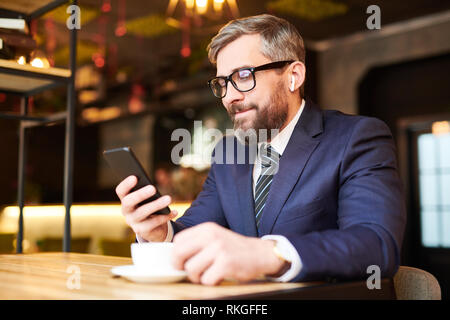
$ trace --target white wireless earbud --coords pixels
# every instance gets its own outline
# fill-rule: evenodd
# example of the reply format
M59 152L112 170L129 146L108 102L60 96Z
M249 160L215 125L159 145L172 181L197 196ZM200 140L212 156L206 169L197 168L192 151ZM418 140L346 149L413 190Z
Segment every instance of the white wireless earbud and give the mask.
M294 91L295 79L296 78L292 75L291 79L291 83L290 90L292 92Z

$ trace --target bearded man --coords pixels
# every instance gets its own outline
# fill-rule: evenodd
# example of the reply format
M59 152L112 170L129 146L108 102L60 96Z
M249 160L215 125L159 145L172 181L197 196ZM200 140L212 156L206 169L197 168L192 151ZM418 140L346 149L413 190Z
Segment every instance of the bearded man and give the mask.
M375 118L347 115L337 111L321 110L309 100L304 98L305 69L305 51L303 41L295 27L285 20L271 15L260 15L232 21L222 28L208 46L209 59L217 68L216 77L208 81L212 92L221 101L232 119L236 132L233 147L244 146L244 150L254 148L256 152L246 152L246 163L238 163L236 153L232 164L227 161L213 162L202 191L183 216L174 222L175 211L168 215L152 215L157 211L169 205L171 201L170 194L137 208L137 204L155 194L155 187L149 186L130 193L137 181L132 175L120 183L116 188L126 220L136 233L138 242L155 241L174 241L174 267L186 271L192 282L213 285L229 278L244 282L263 276L273 281L295 281L318 280L329 278L354 279L367 277L366 269L373 264L379 266L383 277L393 276L399 266L400 252L406 217L403 192L397 169L395 145L390 131L383 122ZM225 148L226 143L219 143L216 149L223 148L224 159L231 150ZM263 131L270 131L265 140L260 138Z

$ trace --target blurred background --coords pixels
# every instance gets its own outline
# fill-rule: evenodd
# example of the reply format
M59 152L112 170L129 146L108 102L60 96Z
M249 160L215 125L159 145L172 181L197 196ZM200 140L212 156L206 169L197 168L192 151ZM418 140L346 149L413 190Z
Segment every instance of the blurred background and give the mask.
M72 219L72 251L127 256L135 234L125 225L114 189L117 183L102 157L103 150L126 145L131 146L149 174L157 183L161 193L172 195L181 214L199 192L209 168L208 162L197 160L210 151L211 142L195 138L202 134L194 126L194 120L202 121L202 129L215 128L223 132L232 126L220 101L212 96L205 82L216 73L207 58L206 46L213 35L230 19L264 13L271 13L287 19L296 26L305 40L307 74L305 88L306 95L323 108L380 118L390 127L397 145L400 172L404 183L408 210L408 219L401 264L422 268L434 274L441 284L444 299L449 297L450 275L450 1L426 0L393 1L337 0L156 0L150 1L126 0L80 0L81 28L78 32L76 57L74 167ZM27 128L25 138L27 156L24 168L25 181L24 252L61 251L64 218L63 197L65 126L63 122L54 121L45 125ZM21 66L31 65L49 72L69 68L70 38L66 24L69 14L66 10L70 2L44 0L34 1L18 0L12 1L0 0L0 17L21 20L25 11L33 12L52 3L57 4L44 14L38 14L23 28L0 23L0 67L8 61ZM0 252L15 252L18 214L17 202L20 122L14 118L0 117ZM39 117L67 110L67 87L50 87L28 98L29 115ZM0 113L17 114L21 112L21 96L3 88L12 85L0 68ZM172 132L179 127L189 130L193 137L190 153L183 155L181 166L171 163L171 150L179 141L171 141ZM380 8L381 28L371 30L368 21L374 12L366 12L371 4Z

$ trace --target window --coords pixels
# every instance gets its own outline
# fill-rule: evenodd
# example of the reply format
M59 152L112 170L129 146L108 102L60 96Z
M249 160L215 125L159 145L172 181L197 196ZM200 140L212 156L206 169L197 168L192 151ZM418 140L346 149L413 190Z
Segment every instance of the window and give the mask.
M439 247L450 248L450 134L448 133L438 135L430 133L418 135L418 154L420 205L421 235L421 239L423 247Z

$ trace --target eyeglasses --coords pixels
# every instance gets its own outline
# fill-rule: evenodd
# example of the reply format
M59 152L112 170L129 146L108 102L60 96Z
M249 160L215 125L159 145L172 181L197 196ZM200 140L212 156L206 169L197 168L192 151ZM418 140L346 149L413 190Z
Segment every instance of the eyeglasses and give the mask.
M247 92L253 89L256 85L255 72L265 70L276 69L281 68L288 64L294 62L293 60L283 61L273 62L256 67L244 68L239 69L235 71L228 76L215 77L207 82L212 91L214 95L218 98L222 98L226 96L228 82L231 82L235 89L241 92Z

